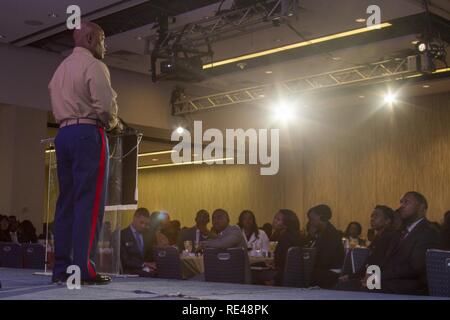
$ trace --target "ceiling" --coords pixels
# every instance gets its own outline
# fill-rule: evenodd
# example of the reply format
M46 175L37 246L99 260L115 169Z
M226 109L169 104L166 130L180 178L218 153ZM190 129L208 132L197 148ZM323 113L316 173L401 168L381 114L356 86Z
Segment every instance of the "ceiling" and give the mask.
M146 43L144 39L155 34L156 30L154 26L158 15L163 13L176 17L176 21L168 27L173 28L213 16L220 4L218 0L149 0L129 0L125 1L111 0L54 0L40 1L38 6L34 0L1 0L0 8L0 41L19 46L32 46L66 55L70 53L72 45L70 35L65 29L65 11L68 5L76 3L81 7L84 18L98 22L105 30L107 36L108 54L105 61L109 66L150 75L150 57L146 53ZM307 54L299 51L288 58L267 59L254 66L250 65L242 70L235 64L228 65L223 71L212 75L202 82L180 84L186 88L187 95L198 96L296 78L373 62L388 58L407 55L414 52L414 46L411 42L417 38L417 31L410 22L410 30L365 42L345 43L335 46L324 46ZM215 61L281 46L336 33L364 27L364 23L355 22L357 18L367 17L366 8L374 3L380 6L382 21L397 21L403 17L410 17L424 12L422 0L339 0L335 1L323 0L299 0L299 11L298 18L293 17L289 19L296 32L284 25L273 27L214 43L213 48ZM430 0L430 10L448 23L450 19L450 0ZM232 0L225 0L225 6Z

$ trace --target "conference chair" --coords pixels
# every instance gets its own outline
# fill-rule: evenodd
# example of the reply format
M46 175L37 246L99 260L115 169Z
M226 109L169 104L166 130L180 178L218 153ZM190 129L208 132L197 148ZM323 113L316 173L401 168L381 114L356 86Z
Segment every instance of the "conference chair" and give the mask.
M445 251L433 249L429 249L426 254L426 265L428 284L429 295L433 296L450 297L450 251Z
M207 248L204 251L204 259L205 281L214 282L241 283L245 283L245 274L247 266L245 257L246 253L243 248L232 248L224 250L223 249Z
M178 250L173 247L155 247L155 251L154 256L155 261L157 270L157 278L174 279L182 279L182 272L180 259Z
M0 243L0 266L7 268L23 268L23 258L22 247L20 244L12 243Z

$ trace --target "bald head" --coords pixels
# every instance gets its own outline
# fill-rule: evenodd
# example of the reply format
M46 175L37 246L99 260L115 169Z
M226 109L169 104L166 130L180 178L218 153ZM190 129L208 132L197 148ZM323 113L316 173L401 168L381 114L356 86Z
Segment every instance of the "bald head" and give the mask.
M103 59L106 51L105 45L104 43L105 37L103 29L98 25L92 22L86 21L82 21L80 29L75 29L73 35L74 43L76 47L82 47L88 50L98 59Z

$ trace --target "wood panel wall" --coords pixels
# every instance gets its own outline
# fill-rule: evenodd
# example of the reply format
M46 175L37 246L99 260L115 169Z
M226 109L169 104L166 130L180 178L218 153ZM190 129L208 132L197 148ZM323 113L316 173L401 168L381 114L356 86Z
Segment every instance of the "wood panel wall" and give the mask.
M281 205L280 180L278 176L260 176L259 171L259 166L239 165L214 165L210 166L206 164L141 170L139 174L139 206L144 206L151 210L164 210L169 212L172 219L180 220L182 226L193 226L196 212L200 209L207 209L210 213L217 208L222 208L228 211L232 223L236 223L240 212L245 209L249 209L254 212L260 225L266 222L272 222L273 215Z
M303 204L298 204L297 210L303 213L310 207L319 203L328 203L332 208L334 213L333 222L343 230L351 220L359 221L366 231L369 224L369 217L373 207L377 204L386 204L394 208L398 207L399 200L406 191L415 190L424 194L429 202L428 219L440 222L445 211L450 210L450 93L414 98L399 103L392 109L381 106L359 106L331 109L316 124L304 129L303 170L298 180L302 180L304 184Z

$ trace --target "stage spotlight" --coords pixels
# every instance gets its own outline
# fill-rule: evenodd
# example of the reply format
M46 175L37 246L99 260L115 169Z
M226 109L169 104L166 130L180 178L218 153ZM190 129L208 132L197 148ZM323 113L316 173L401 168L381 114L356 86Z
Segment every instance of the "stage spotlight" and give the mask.
M420 42L417 44L417 48L420 53L425 53L423 52L427 51L428 47L426 43L422 42Z
M286 102L281 102L276 108L275 106L274 115L277 120L283 121L286 121L290 119L294 116L294 112L292 106Z
M391 105L395 103L396 102L396 98L397 98L395 94L388 92L390 93L387 93L384 97L384 102L387 104Z
M179 134L183 134L184 130L184 128L182 127L178 127L176 130L177 133Z

